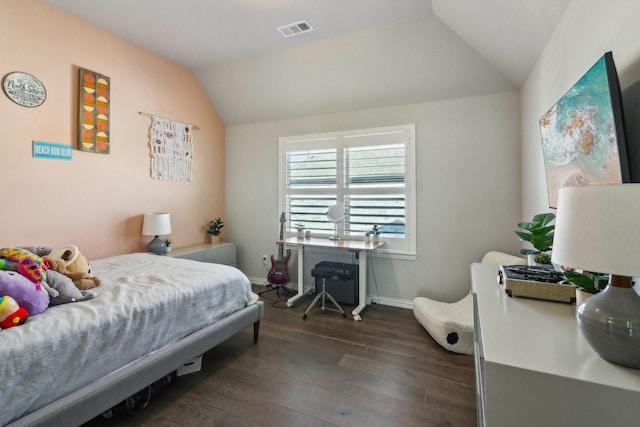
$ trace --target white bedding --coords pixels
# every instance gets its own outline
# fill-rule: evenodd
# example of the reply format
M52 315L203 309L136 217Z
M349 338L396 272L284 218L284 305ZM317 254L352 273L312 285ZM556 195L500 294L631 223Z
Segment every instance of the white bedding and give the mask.
M140 253L111 257L91 262L92 273L102 280L101 286L92 290L95 299L51 307L41 314L32 317L23 325L0 331L0 425L4 425L106 375L111 372L169 343L174 342L258 300L246 276L234 267Z

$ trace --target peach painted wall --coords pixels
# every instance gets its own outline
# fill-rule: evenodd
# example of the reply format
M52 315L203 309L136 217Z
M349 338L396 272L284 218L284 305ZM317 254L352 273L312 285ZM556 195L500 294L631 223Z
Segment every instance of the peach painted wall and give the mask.
M0 78L13 71L23 71L38 77L47 89L47 100L38 108L26 108L15 104L0 92L0 175L2 179L2 195L0 201L0 246L40 244L53 246L74 242L91 259L117 254L144 250L149 238L140 236L143 212L162 211L171 212L173 233L169 236L177 247L206 242L205 224L212 218L224 216L224 126L192 72L153 53L38 0L3 0L0 4ZM32 140L77 145L77 91L79 66L109 76L111 80L111 154L105 155L73 151L72 161L32 158ZM148 135L151 119L140 115L139 110L197 125L200 129L194 131L194 161L192 182L155 181L150 178Z

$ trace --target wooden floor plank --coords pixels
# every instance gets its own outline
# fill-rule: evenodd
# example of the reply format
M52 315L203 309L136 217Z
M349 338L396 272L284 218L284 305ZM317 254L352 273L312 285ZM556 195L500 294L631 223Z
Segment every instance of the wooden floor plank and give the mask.
M152 398L148 407L137 416L121 412L109 419L100 416L87 423L86 427L117 426L379 426L458 426L476 426L476 410L473 357L449 352L440 347L417 322L411 310L385 306L370 305L363 313L361 323L332 312L312 312L305 321L301 317L311 299L307 297L294 307L288 309L284 300L274 301L276 294L272 292L265 304L265 319L261 322L260 339L256 345L252 339L252 328L248 328L205 354L201 371L180 377Z

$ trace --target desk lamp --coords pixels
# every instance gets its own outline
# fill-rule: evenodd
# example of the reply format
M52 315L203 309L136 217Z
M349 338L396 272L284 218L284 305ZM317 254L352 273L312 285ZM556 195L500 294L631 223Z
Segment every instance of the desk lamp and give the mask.
M150 241L147 247L149 252L152 252L156 254L161 255L165 253L167 248L165 241L159 238L159 235L171 234L171 230L170 213L145 213L143 223L142 235L149 236L155 236L154 239Z
M582 333L593 349L604 359L617 364L640 369L640 297L633 288L632 276L640 276L640 184L618 184L560 188L559 193L552 258L553 263L586 271L610 274L609 283L605 290L589 298L577 308L577 322Z

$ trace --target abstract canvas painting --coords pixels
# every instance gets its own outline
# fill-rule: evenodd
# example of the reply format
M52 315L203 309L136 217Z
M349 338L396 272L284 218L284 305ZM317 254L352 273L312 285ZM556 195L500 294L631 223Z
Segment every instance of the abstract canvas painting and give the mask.
M628 174L626 163L626 155L622 107L617 76L611 53L607 52L539 121L541 131L545 169L550 207L557 207L558 189L567 186L590 185L621 183Z
M78 149L82 151L109 154L110 150L110 78L95 72L80 68L79 89L79 137Z

